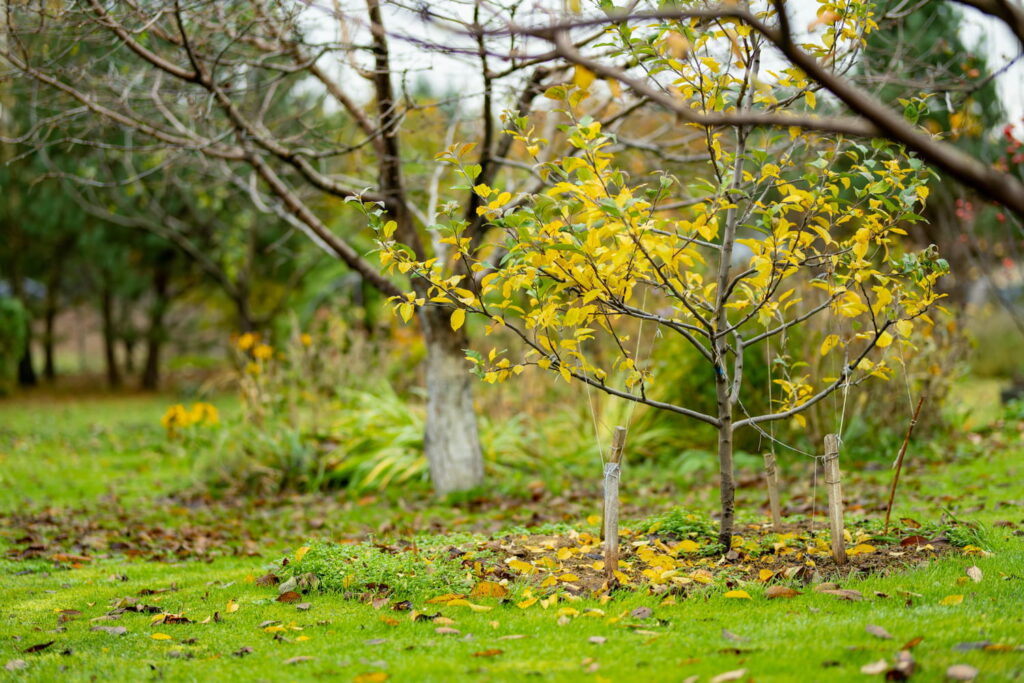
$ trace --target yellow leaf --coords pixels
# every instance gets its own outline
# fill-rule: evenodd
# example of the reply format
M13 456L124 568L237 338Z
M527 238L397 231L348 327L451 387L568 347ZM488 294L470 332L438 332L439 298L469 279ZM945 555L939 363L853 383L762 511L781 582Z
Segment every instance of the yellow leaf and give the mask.
M875 547L868 544L864 544L862 543L855 546L846 550L847 555L851 555L868 554L873 553L877 550Z
M752 600L751 596L744 590L733 590L725 593L723 597L729 599L743 599Z
M677 551L689 553L698 551L700 548L699 544L691 540L686 539L681 542L676 547Z
M295 554L295 563L301 562L306 553L310 550L310 546L303 546L298 549Z
M505 598L508 594L508 590L499 583L491 581L481 581L474 586L469 596L473 598Z
M525 609L537 603L538 598L530 598L520 602L516 605L521 609Z
M453 600L467 597L463 594L455 594L449 593L426 600L428 604L433 604L448 603Z
M952 594L954 595L949 595L942 599L939 604L941 605L948 606L958 605L962 603L964 598L963 594Z
M580 579L576 574L567 573L557 577L560 581L568 583L576 582Z
M310 637L306 635L301 635L296 638L297 643L298 642L302 642L310 640Z
M765 582L769 580L774 576L774 572L770 570L766 569L761 569L759 572L759 581Z
M820 348L820 354L823 356L827 355L831 350L837 346L840 341L838 335L830 334L823 341Z
M353 678L354 683L382 683L389 679L389 674L381 671L359 674Z
M809 90L804 93L805 100L808 106L812 109L816 109L816 94L812 91Z
M537 569L530 564L521 560L515 559L511 559L507 561L509 567L521 573L528 574L536 573Z
M575 86L582 90L588 90L595 78L595 74L586 68L580 65L575 65L573 80Z
M153 633L150 637L155 640L171 640L171 636L163 633ZM962 600L962 596L961 597Z
M904 338L909 338L913 331L913 322L910 320L901 320L895 323L895 329L900 336Z
M464 323L466 316L465 310L461 309L456 309L451 316L450 323L453 330L457 330L461 328Z
M225 612L230 613L237 612L241 606L233 600L229 600L226 607Z

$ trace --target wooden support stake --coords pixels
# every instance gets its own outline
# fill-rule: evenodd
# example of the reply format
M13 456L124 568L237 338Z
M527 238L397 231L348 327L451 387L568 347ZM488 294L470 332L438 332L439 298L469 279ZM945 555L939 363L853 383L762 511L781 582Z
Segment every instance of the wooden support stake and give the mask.
M775 454L767 451L764 455L765 477L768 491L771 519L773 528L777 529L781 527L782 522L778 488L778 477Z
M918 419L921 408L925 399L925 394L922 393L916 407L894 466L895 469L890 491L886 512L883 535L888 535L890 521L890 517L894 501L895 494L908 444Z
M845 547L843 509L843 497L841 483L841 474L839 466L839 436L834 434L825 435L824 472L828 495L829 517L831 532L831 544L833 557L837 565L842 565L848 562Z
M605 569L607 580L612 581L618 568L619 538L619 488L622 453L625 445L626 431L625 427L617 426L614 432L611 453L608 461L604 465L604 505L603 526Z

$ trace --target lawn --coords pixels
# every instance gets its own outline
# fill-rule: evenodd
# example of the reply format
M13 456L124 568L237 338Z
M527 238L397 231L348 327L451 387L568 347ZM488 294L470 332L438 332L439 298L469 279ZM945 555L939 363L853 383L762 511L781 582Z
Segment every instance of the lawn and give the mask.
M461 505L434 503L421 486L374 495L294 495L271 499L212 500L193 487L195 454L167 444L158 421L167 399L135 397L72 402L36 401L0 404L0 551L0 664L10 680L316 680L326 678L361 681L462 680L882 680L903 648L912 653L916 680L941 680L953 664L975 667L978 680L1009 680L1024 676L1024 445L1018 425L982 431L949 446L946 459L910 464L893 518L932 526L957 520L984 549L949 547L937 557L908 551L904 569L883 575L858 573L837 580L844 594L818 592L815 582L833 580L825 564L810 583L777 573L765 581L712 566L714 579L655 594L639 583L605 599L514 575L494 597L454 597L481 579L473 562L453 562L463 550L476 548L483 567L495 561L487 548L594 531L595 500L584 483L531 480ZM403 592L384 595L361 586L309 590L282 602L269 574L281 580L311 563L303 548L325 541L345 541L354 567L383 557L396 568L390 581ZM627 522L639 530L627 542L645 543L639 519L684 503L707 514L713 481L665 482L651 466L627 470ZM889 472L852 468L847 486L852 528L876 529ZM791 470L785 489L791 501L817 497L819 537L824 492ZM754 485L740 490L745 525L760 523L761 490ZM788 598L767 598L769 586L788 586L800 593ZM415 543L416 553L391 551ZM877 674L861 673L883 659Z

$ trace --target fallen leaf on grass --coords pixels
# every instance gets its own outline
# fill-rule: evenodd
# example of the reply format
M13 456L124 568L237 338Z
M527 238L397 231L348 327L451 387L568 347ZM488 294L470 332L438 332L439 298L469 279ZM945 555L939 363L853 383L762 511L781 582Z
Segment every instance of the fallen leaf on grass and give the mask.
M304 602L295 605L296 609L301 611L305 611L309 610L312 606L312 604L308 602Z
M785 586L776 585L766 588L765 595L767 599L787 598L791 598L801 594L801 592Z
M426 600L427 604L436 604L447 603L453 600L466 598L466 594L458 594L448 593Z
M949 595L943 598L939 603L940 605L947 606L952 606L962 604L964 597L962 594L955 594L953 595Z
M951 680L960 681L972 681L978 676L979 670L969 665L959 664L950 666L946 672L946 677Z
M474 657L493 657L502 654L504 650L498 649L490 649L472 653Z
M876 675L884 673L888 670L888 663L884 658L875 662L863 665L860 670L861 673L869 675Z
M382 683L388 679L390 675L385 672L378 671L378 672L365 673L357 675L353 678L354 683Z
M710 683L724 683L741 679L746 675L747 671L745 668L726 672L717 675L710 679Z
M243 657L250 654L254 653L254 648L248 646L244 646L231 654L234 656L239 657Z
M229 600L226 607L225 611L228 613L232 613L236 612L240 609L240 605L233 600ZM280 595L278 599L280 601Z
M604 644L607 640L607 638L602 636L592 636L588 638L588 642L594 644L599 644L597 645Z
M653 611L650 607L646 606L640 606L631 611L630 616L636 619L646 619L652 617Z
M752 600L751 596L744 590L732 590L725 593L723 597L727 599L743 599ZM732 679L724 679L727 680L734 680Z
M508 589L496 582L492 581L481 581L469 593L469 597L474 598L505 598L509 593Z
M497 640L514 640L526 638L529 636L522 634L510 634L508 635L504 635L497 638Z
M887 639L885 640L893 639L893 636L883 627L871 624L868 624L865 628L867 633L881 639Z
M738 635L726 629L722 629L721 633L722 637L728 640L736 642L748 642L749 639Z
M824 590L819 592L826 594L832 595L838 598L853 601L860 601L864 599L863 596L859 591L851 589L838 589L834 590Z
M27 668L28 664L25 660L19 659L14 659L8 661L5 665L5 669L8 671L14 671L21 670Z
M901 650L905 650L907 651L911 650L923 641L923 637L918 636L912 639L902 646Z
M897 654L896 661L892 667L886 671L886 681L899 681L908 680L913 674L915 670L916 664L912 654L908 651L902 651Z
M298 656L287 659L283 663L287 665L292 665L304 662L311 661L316 658L309 656Z
M291 603L296 602L301 599L301 595L294 591L287 591L287 592L280 594L276 600L276 601L286 603Z
M55 643L57 641L50 641L46 642L33 645L21 651L27 654L39 652L46 649Z
M172 638L170 635L162 633L155 633L150 636L151 639L156 640L171 640Z
M448 602L447 606L461 606L468 607L475 612L484 612L492 610L493 606L478 605L465 599L456 599Z
M980 583L983 579L983 572L979 567L975 566L971 566L966 569L966 574L972 581L976 583Z
M303 546L296 550L295 557L295 563L301 562L306 553L310 550L310 546Z
M255 579L255 585L264 587L276 585L280 582L280 578L272 573L268 573Z
M450 627L442 626L434 629L436 633L443 635L456 635L462 632L456 629Z
M125 635L128 631L126 627L120 626L113 627L109 626L95 626L90 629L92 631L98 631L105 632L111 635Z

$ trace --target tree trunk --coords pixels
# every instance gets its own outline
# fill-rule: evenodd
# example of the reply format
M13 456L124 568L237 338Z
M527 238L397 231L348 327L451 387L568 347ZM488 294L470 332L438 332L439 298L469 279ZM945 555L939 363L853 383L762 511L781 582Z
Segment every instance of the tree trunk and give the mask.
M52 383L56 380L55 357L55 345L56 341L55 322L59 309L64 257L68 248L67 242L62 242L55 251L51 266L47 284L44 308L44 335L43 339L44 359L44 377L48 383Z
M54 383L56 378L55 361L55 320L57 312L56 300L56 296L51 303L49 291L48 290L44 321L45 325L43 342L44 352L44 377L48 383Z
M135 362L134 358L135 346L134 332L132 337L123 337L121 339L124 355L124 363L125 371L129 374L135 374Z
M141 380L141 387L145 390L155 391L159 387L160 371L160 360L161 352L166 333L164 322L165 315L169 306L169 290L173 252L168 251L159 254L153 275L153 292L154 300L150 312L150 319L146 337L146 354L145 363Z
M734 523L735 507L735 486L733 456L732 408L728 383L723 370L716 373L716 388L719 424L718 433L718 449L720 476L720 501L721 511L719 541L724 547L726 553L730 550Z
M464 351L469 342L462 331L453 331L450 326L450 314L447 310L426 306L421 312L427 355L426 379L428 399L425 439L425 451L434 488L439 495L471 489L482 484L484 476L483 461L473 403L472 386L473 378L468 369Z
M113 389L121 386L121 376L116 357L116 348L117 338L114 319L113 293L109 282L104 282L101 303L101 308L107 379L109 387Z

